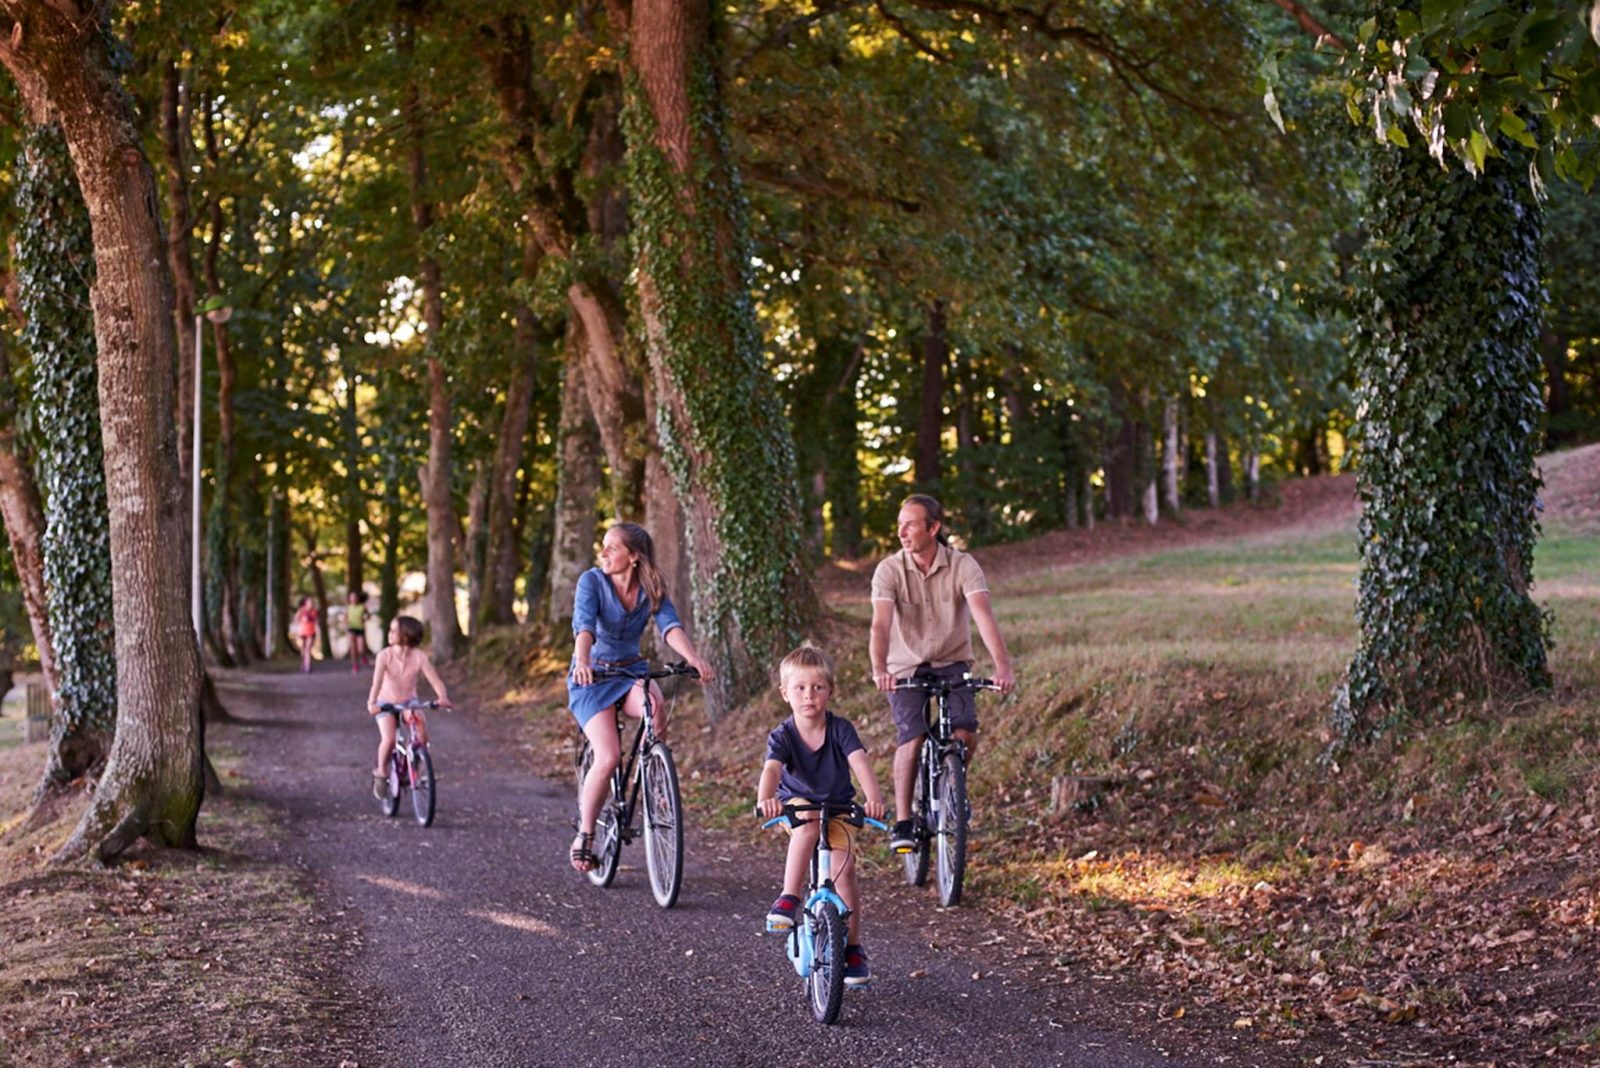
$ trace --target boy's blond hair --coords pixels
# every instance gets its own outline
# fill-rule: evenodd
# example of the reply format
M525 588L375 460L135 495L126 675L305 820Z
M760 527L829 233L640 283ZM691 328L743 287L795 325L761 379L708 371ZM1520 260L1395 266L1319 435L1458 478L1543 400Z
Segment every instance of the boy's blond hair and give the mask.
M821 672L825 679L830 690L834 688L834 667L831 658L820 648L808 642L789 653L779 665L779 688L786 687L792 675L798 671L809 670Z

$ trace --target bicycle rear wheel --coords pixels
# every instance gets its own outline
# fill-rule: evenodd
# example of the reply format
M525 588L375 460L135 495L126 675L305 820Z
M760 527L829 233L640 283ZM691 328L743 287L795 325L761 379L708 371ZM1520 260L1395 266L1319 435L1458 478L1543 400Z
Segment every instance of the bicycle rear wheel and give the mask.
M967 800L965 764L959 752L953 751L944 754L938 783L939 809L936 839L938 893L941 905L951 907L958 905L962 894L966 861L967 828Z
M916 845L913 850L902 855L905 879L910 886L922 886L926 883L929 867L929 839L925 831L929 823L929 810L926 768L920 759L914 770L915 774L911 814L916 828Z
M846 936L846 924L832 903L823 903L810 918L808 933L812 940L811 970L807 978L808 1001L814 1018L818 1023L831 1024L837 1020L841 1006L844 983Z
M424 827L430 826L434 818L435 806L435 782L431 757L426 746L417 746L413 751L410 770L412 807L417 822Z
M379 801L380 807L385 816L393 817L399 812L401 784L404 780L402 776L403 759L398 746L392 752L389 764L387 781L387 796Z
M658 742L651 749L642 767L646 858L653 896L660 907L669 908L675 904L681 888L683 851L682 809L679 783L670 749Z

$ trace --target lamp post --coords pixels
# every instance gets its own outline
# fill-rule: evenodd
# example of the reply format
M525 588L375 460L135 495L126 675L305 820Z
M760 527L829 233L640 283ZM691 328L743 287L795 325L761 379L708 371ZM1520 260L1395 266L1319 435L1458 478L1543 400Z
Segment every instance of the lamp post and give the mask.
M204 625L201 577L201 487L200 472L202 449L202 414L203 374L202 360L203 346L202 317L217 325L227 322L233 312L231 306L222 305L198 310L195 315L195 345L193 382L192 473L192 543L191 566L191 612L197 643L203 644Z

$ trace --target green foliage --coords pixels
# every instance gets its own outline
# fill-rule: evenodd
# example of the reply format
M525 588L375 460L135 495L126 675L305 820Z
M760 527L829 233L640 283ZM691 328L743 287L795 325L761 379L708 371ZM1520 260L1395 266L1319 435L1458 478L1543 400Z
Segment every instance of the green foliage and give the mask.
M1537 533L1535 456L1540 443L1540 369L1535 350L1541 309L1540 216L1525 179L1526 150L1501 142L1497 157L1478 178L1457 170L1443 173L1421 144L1377 153L1368 219L1372 238L1363 272L1366 293L1356 354L1360 404L1361 573L1358 606L1363 638L1335 707L1335 723L1342 741L1372 733L1399 718L1428 712L1437 700L1458 691L1477 694L1498 685L1545 686L1548 617L1529 596Z
M1388 5L1360 25L1355 36L1347 104L1354 120L1367 126L1379 140L1404 147L1415 135L1441 163L1447 154L1460 159L1471 173L1483 173L1490 158L1508 157L1513 146L1530 154L1518 160L1539 185L1560 177L1590 187L1600 173L1600 142L1595 139L1594 121L1600 111L1600 9L1587 0L1528 0L1516 4L1486 3L1479 0L1423 0L1419 3Z
M665 456L685 500L696 494L711 502L710 519L721 555L713 559L692 544L698 516L689 516L695 615L702 643L716 655L747 654L725 662L727 678L717 684L726 701L738 702L765 683L764 666L797 640L811 611L808 582L803 574L792 436L765 362L750 296L743 196L723 133L725 124L712 56L703 48L694 54L688 90L695 138L710 150L695 153L688 173L679 176L654 142L655 121L637 76L628 77L624 111L635 257L653 286L661 336L647 339L658 378L659 425Z
M94 268L89 220L58 125L32 128L27 135L17 197L20 222L17 238L18 279L27 320L22 342L32 355L31 417L47 520L43 546L46 593L59 681L57 697L57 751L62 738L111 729L116 714L116 670L113 643L109 528L98 399L94 323L88 296Z

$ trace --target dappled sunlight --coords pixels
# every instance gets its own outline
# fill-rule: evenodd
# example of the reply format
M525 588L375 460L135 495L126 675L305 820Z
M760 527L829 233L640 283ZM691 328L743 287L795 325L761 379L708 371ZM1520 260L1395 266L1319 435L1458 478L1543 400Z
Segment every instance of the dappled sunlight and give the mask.
M385 876L362 875L357 877L362 881L382 889L434 901L444 900L446 896L442 891L414 883Z
M1234 858L1184 858L1175 860L1154 854L1133 854L1103 858L1094 850L1079 857L1015 867L1018 875L1026 868L1053 891L1078 896L1092 902L1117 902L1141 909L1174 909L1180 906L1225 903L1230 905L1245 903L1249 898L1275 893L1279 884L1305 873L1307 866L1282 863L1251 865Z
M552 924L527 915L503 911L474 909L467 912L470 917L530 934L554 938L560 933Z

